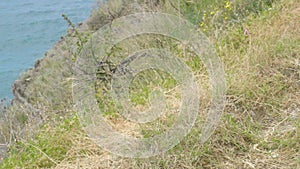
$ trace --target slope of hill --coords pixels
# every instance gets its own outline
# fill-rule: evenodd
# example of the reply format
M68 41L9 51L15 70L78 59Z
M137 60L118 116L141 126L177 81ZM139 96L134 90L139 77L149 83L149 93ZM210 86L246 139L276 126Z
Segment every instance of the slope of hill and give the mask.
M5 159L0 163L0 168L292 168L300 167L300 139L299 134L300 114L300 17L300 2L292 0L278 1L265 0L253 1L248 0L230 1L180 1L176 3L166 0L146 1L137 5L134 1L111 0L94 11L86 22L76 28L70 20L65 16L71 27L66 36L61 39L53 48L47 52L42 60L37 62L34 68L25 73L14 85L15 100L11 106L3 111L0 126L1 135L0 142L9 143L9 150ZM224 113L217 129L207 142L200 144L202 118L206 113L210 104L209 87L207 83L207 74L203 66L196 60L188 60L194 56L187 57L187 63L195 74L199 75L199 82L206 84L201 92L201 112L193 128L186 138L172 149L160 155L145 159L122 158L105 151L96 145L86 134L81 127L78 116L73 107L72 93L73 63L83 50L84 45L95 32L104 25L121 16L140 11L157 11L178 14L198 26L199 30L203 31L214 45L225 69L227 85L226 102ZM105 113L105 117L116 130L139 137L150 137L165 130L163 121L158 127L153 124L140 127L121 119L110 100L105 94L108 81L98 83L96 96L99 106ZM155 73L143 74L140 81L134 81L132 101L143 106L148 98L150 85L142 79L153 79ZM139 40L134 39L129 42L139 42L131 46L127 42L118 44L110 56L116 57L134 49L155 46L157 41L151 37L146 36ZM164 84L167 89L174 89L176 99L176 83L166 75L162 73L159 80L152 83ZM177 44L160 37L162 42L158 45L173 45L175 52L179 55L185 52ZM175 99L170 102L175 107L181 103ZM142 86L147 88L136 89ZM145 45L145 41L151 44Z

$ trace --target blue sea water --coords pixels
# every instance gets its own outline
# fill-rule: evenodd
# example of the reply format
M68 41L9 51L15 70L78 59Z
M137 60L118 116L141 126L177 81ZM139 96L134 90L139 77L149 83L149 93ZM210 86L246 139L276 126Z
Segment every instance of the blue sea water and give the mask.
M7 98L12 99L13 95L11 89L12 84L24 71L33 66L36 60L43 57L43 54L53 46L55 42L59 40L60 36L64 35L68 27L67 23L61 16L62 13L66 14L74 23L77 23L85 20L89 15L92 9L95 5L94 0L0 0L0 19L1 17L0 26L0 98Z

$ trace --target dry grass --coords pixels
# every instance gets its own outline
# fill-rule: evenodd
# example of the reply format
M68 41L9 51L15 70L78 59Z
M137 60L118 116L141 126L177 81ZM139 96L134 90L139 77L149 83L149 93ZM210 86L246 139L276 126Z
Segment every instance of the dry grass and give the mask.
M64 168L68 169L83 168L187 168L282 168L292 169L300 166L300 116L300 47L300 1L286 0L275 4L271 10L264 11L258 15L249 15L244 23L230 26L227 30L220 31L216 34L211 34L209 38L215 45L219 55L224 64L228 86L227 95L227 105L221 122L214 134L205 144L200 144L202 117L198 117L197 122L189 135L178 145L164 154L146 159L132 159L118 157L103 150L93 143L79 127L79 122L70 109L71 98L64 98L71 95L69 90L65 90L69 76L61 75L69 71L62 65L67 62L61 56L61 62L57 65L54 58L48 57L41 67L41 74L27 90L28 94L35 93L40 97L31 97L33 102L39 103L43 102L45 112L55 112L60 114L45 120L46 125L41 128L35 140L21 140L22 145L12 149L8 157L0 167L17 166L25 168ZM124 1L112 1L120 4L111 12L104 8L99 13L92 16L89 21L89 28L97 31L97 26L101 26L100 20L108 21L119 15L127 14L127 10L122 8ZM135 133L139 126L133 126L114 116L107 116L116 129L139 137L141 133ZM34 93L35 87L45 88L49 85L50 89ZM62 152L57 151L52 143L63 145ZM203 112L200 114L206 114L209 101L202 105ZM25 162L38 155L39 162ZM66 55L66 50L61 50L59 45L58 50L62 55ZM244 34L245 29L249 30L249 34ZM198 80L201 80L201 72L199 72ZM60 79L54 79L57 76L66 78ZM52 95L54 99L49 99L48 95ZM65 103L56 103L65 99ZM202 99L208 100L205 94ZM65 115L59 115L64 111ZM56 118L62 116L62 120ZM21 157L21 161L15 162Z
M199 131L196 127L188 137L172 150L159 156L146 159L126 159L107 154L98 156L88 156L77 159L84 168L295 168L299 167L299 101L300 97L299 92L299 31L299 2L288 1L284 3L280 3L271 11L264 13L259 17L248 18L250 24L245 24L243 28L233 26L224 34L216 38L211 37L216 44L221 58L225 64L229 87L227 95L228 101L223 119L218 129L208 142L203 145L198 144ZM251 33L247 36L242 33L246 27ZM65 168L76 168L76 164L68 164ZM64 168L60 164L57 168Z

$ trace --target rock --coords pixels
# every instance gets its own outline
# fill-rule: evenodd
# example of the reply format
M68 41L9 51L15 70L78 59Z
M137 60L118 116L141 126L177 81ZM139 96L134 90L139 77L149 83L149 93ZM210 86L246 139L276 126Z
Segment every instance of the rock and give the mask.
M25 96L26 82L21 80L16 80L12 86L12 89L14 96L13 102L17 102L15 101L23 103L26 102Z

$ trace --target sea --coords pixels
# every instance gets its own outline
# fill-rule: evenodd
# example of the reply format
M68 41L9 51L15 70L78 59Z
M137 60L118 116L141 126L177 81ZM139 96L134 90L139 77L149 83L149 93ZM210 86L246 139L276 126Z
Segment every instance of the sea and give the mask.
M28 69L34 65L35 61L43 57L44 53L48 50L59 40L61 36L65 34L69 24L62 18L61 14L66 14L71 19L73 23L78 23L87 19L91 12L96 6L96 2L93 0L0 0L0 16L1 20L0 25L0 99L4 98L9 99L13 98L11 87L14 81Z

